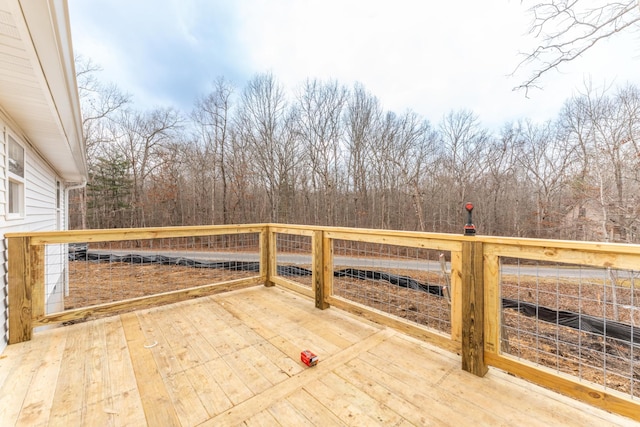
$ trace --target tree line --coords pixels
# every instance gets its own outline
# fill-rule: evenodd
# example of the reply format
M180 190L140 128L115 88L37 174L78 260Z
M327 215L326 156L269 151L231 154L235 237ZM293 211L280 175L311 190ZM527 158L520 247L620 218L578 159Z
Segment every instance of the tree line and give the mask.
M604 91L589 88L567 100L558 116L542 124L526 119L505 124L496 132L484 127L476 114L469 110L450 111L435 124L409 109L401 113L385 110L378 98L359 83L349 88L334 80L309 79L289 93L272 73L257 74L240 88L221 77L214 81L210 92L202 95L187 113L171 107L139 111L117 87L97 80L96 67L89 61L78 61L77 69L90 174L87 187L73 192L70 204L70 228L102 228L273 222L461 233L465 221L464 202L475 203L474 220L480 234L491 235L627 242L640 242L640 90L633 83Z

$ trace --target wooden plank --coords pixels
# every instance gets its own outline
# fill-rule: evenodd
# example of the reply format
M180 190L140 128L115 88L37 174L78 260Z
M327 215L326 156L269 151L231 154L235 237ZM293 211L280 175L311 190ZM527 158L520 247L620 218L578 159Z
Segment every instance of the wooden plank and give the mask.
M485 352L491 352L495 353L499 352L501 336L500 330L502 321L502 309L500 287L500 265L499 257L495 255L490 254L484 256L484 348Z
M301 410L290 403L287 399L276 402L268 408L268 412L275 418L280 425L287 426L303 426L309 424L309 420L304 415L304 410Z
M437 354L430 354L430 358L415 357L414 363L424 365L426 369L431 366L438 366L438 372L427 377L433 379L438 378L437 382L425 386L423 377L396 362L401 358L397 356L390 360L394 363L389 363L389 359L376 356L373 350L368 353L366 358L360 358L357 362L365 364L365 368L372 372L372 380L380 382L394 394L410 402L419 402L422 412L437 419L436 425L484 425L488 426L499 425L505 425L498 412L493 408L484 409L468 401L462 396L451 393L441 388L439 382L446 378L449 372L456 371L458 367L452 367L448 370L443 370L439 362L439 358L431 359ZM355 361L348 363L354 365Z
M32 318L42 318L45 314L45 277L44 273L45 267L45 245L29 246L30 254L29 258L31 266L30 269L30 281L32 300Z
M260 233L260 276L263 280L265 286L273 286L272 277L276 275L276 260L275 235L267 228Z
M323 244L322 242L323 249L322 264L323 262L322 272L323 278L322 280L324 288L323 294L324 302L328 305L330 305L329 298L333 296L333 280L334 276L333 265L333 251L334 249L333 240L327 237L326 233L323 233Z
M448 350L455 353L460 353L461 349L460 343L453 341L448 337L435 330L431 330L416 324L411 323L403 319L391 317L386 313L380 311L339 297L329 297L329 303L335 307L379 324L391 327L409 335L417 338L429 343Z
M540 246L517 246L509 245L489 244L486 249L486 253L499 256L529 259L548 262L553 262L584 265L594 267L604 268L608 267L626 269L636 269L640 263L640 251L629 251L628 247L622 248L618 246L612 247L603 247L599 245L584 245L577 241L573 248L552 247L553 241L540 242ZM611 249L608 252L603 249Z
M165 307L161 307L156 309L153 309L138 313L138 321L144 331L147 340L145 345L149 346L156 364L158 370L161 376L165 378L175 373L182 371L183 368L179 361L180 357L171 345L169 341L164 334L162 320L166 318L170 321L172 315L165 315L166 311Z
M394 366L406 372L406 378L426 384L437 385L452 369L459 369L459 360L450 358L434 352L413 343L395 337L370 350L364 359L376 357L379 359L371 359ZM408 355L405 357L397 357L398 354Z
M120 420L126 420L133 425L138 425L145 422L144 412L141 399L137 387L135 375L120 316L104 319L106 346L109 377L111 386L112 398L109 406L103 403L103 412L112 413Z
M463 242L462 251L462 345L462 369L481 377L487 373L487 367L484 361L484 294L483 249L482 242L475 241Z
M378 382L380 377L381 372L371 365L363 362L362 359L356 359L343 366L335 370L335 373L358 388L377 401L383 403L406 420L417 426L432 425L438 424L438 420L421 407L418 402L411 402L400 396L390 391L386 384Z
M272 321L267 325L262 320L263 317L259 311L252 304L251 300L244 303L231 300L224 300L224 308L237 318L258 335L267 340L277 335L277 330L284 326L287 322L287 320L280 317L272 319Z
M292 235L305 236L309 236L309 237L313 236L316 231L313 227L302 226L303 228L295 228L292 226L280 226L270 225L269 228L271 232L276 233L288 234Z
M240 403L229 410L209 420L201 425L202 427L211 426L229 426L236 425L250 418L253 414L261 412L277 402L285 398L294 391L303 387L330 371L365 352L394 334L391 329L385 329L368 338L320 362L316 368L308 369L293 377L272 387L264 392Z
M191 381L191 377L195 376L191 369L184 371L173 374L164 379L164 384L166 385L168 394L171 399L171 403L180 421L181 425L186 426L195 426L205 421L211 417L202 403L198 395L199 391L194 386Z
M315 298L315 294L313 290L306 286L289 279L285 278L281 276L276 276L271 278L272 284L278 285L289 290L296 292L300 294L311 298Z
M320 402L326 406L341 419L347 420L354 425L360 425L364 426L373 425L397 425L401 420L400 415L388 408L385 403L387 401L377 401L345 380L332 372L328 372L317 380L305 386L305 390L313 394Z
M344 426L345 424L332 412L325 406L319 402L313 394L308 392L304 389L300 389L295 391L286 398L286 401L293 405L299 412L303 413L305 417L312 425L325 427L326 426Z
M130 354L143 407L148 424L152 425L173 426L181 426L178 416L158 370L152 354L148 349L144 348L145 338L135 313L128 313L121 316L123 327L125 333Z
M189 370L189 379L194 388L197 392L199 398L207 412L210 418L222 412L231 408L234 404L229 399L222 388L214 378L217 373L211 373L204 363Z
M451 339L456 342L461 343L462 339L462 255L460 251L451 251L451 270L450 274L451 284L451 306L450 310L451 332Z
M608 425L604 419L599 420L592 414L585 413L558 401L551 396L549 391L541 389L535 391L523 387L523 381L511 382L507 380L509 376L493 368L484 379L473 377L463 371L457 370L452 371L439 385L455 395L464 396L465 400L472 402L481 407L499 412L501 417L510 425L519 425L522 419L527 419L527 425L533 427L537 426L542 427L560 425L565 426ZM491 386L487 387L486 379L491 380ZM573 405L579 405L578 401L573 401ZM494 375L501 377L499 381Z
M33 425L45 423L48 419L56 388L51 386L57 379L66 338L66 331L53 331L45 337L6 348L0 366L2 375L6 375L2 383L3 391L0 395L0 420L7 425Z
M82 418L87 407L85 391L85 366L86 358L85 354L88 350L91 323L83 323L68 327L68 335L64 352L62 358L64 362L61 368L55 388L55 396L51 412L50 421L51 425L82 425Z
M215 380L233 405L237 405L249 400L255 395L247 386L234 370L221 358L217 358L204 364L209 373L210 377ZM229 408L224 412L218 412L218 417L234 408Z
M30 242L28 237L17 237L8 239L8 278L9 344L14 344L30 340L32 336L32 298L31 277Z
M240 378L247 388L251 390L253 394L259 394L272 387L274 384L270 382L268 378L256 367L249 355L256 353L251 351L252 347L246 347L246 348L227 355L221 356L228 366L232 369L236 376ZM282 374L288 378L284 373Z
M113 313L126 310L144 309L158 305L169 304L203 296L212 295L263 284L262 279L257 276L253 277L233 280L181 290L171 291L154 295L129 299L122 301L91 306L48 315L41 319L34 321L33 326L40 326L64 322L73 320L86 319L95 316L107 315Z
M346 231L325 231L325 234L328 238L352 241L394 245L419 248L449 251L460 251L461 244L458 240L462 239L457 235L438 235L438 238L433 238L433 235L426 233L417 233L407 232L402 234L386 231L388 230L366 231L357 229Z
M265 410L255 414L245 421L242 425L249 426L266 427L279 426L281 425L275 417L269 412Z
M594 387L590 387L587 383L577 381L574 377L553 371L540 366L536 366L492 353L487 353L487 362L491 365L533 382L549 389L587 403L593 406L628 417L636 421L640 421L640 403L633 401L620 395Z
M90 242L169 238L222 235L229 234L240 234L259 233L265 230L266 224L247 224L245 225L219 225L172 227L158 227L119 229L100 229L84 230L7 233L6 237L31 237L33 245L64 243L81 243Z
M324 282L325 278L324 269L325 264L324 259L324 237L322 231L315 231L313 235L312 242L313 247L312 252L312 262L313 268L312 281L315 300L315 307L323 310L329 308L329 304L326 302L325 293L325 287Z
M633 245L618 243L592 242L562 240L540 239L509 237L475 236L474 239L478 239L488 245L488 250L492 252L496 247L503 246L507 246L515 250L529 251L529 248L535 248L532 250L537 251L537 248L544 248L549 251L549 255L554 255L554 251L558 249L565 249L604 254L608 253L621 254L640 255L640 245Z

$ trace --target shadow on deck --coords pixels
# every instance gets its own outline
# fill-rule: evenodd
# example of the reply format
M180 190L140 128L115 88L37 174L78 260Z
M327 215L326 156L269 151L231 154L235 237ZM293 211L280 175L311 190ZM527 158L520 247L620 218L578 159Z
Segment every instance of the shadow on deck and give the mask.
M355 317L335 308L322 311L315 309L312 300L281 288L260 286L39 332L29 341L7 347L0 359L0 419L3 425L144 425L161 426L282 425L287 426L326 425L548 425L582 426L633 425L632 421L574 400L493 369L483 379L460 370L460 357L390 329ZM312 349L321 359L317 366L309 368L300 362L300 350Z

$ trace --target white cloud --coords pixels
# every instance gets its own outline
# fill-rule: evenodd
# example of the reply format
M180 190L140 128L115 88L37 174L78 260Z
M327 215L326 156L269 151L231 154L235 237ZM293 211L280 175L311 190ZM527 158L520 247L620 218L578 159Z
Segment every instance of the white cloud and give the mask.
M380 99L385 108L400 112L411 108L435 123L451 109L471 108L489 126L497 128L505 121L527 116L539 121L552 118L585 78L591 75L595 83L635 80L638 63L637 39L633 34L604 44L572 64L566 64L559 73L551 73L543 82L545 90L530 92L530 99L512 90L527 74L525 69L514 78L508 76L518 63L517 52L527 50L534 41L525 35L529 19L519 1L489 0L483 1L433 2L409 0L246 0L223 3L203 0L102 1L69 0L76 48L102 64L109 76L144 104L174 101L177 106L184 107L216 76L223 75L241 85L253 74L270 71L291 91L307 78L333 78L347 85L359 82Z

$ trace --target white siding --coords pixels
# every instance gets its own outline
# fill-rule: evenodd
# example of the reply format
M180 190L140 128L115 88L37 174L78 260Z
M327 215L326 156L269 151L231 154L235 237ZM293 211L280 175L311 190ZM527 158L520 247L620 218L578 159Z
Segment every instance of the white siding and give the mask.
M57 177L55 173L26 142L13 134L14 138L25 147L25 214L23 218L7 220L6 216L4 191L6 180L5 142L2 137L0 171L1 183L3 195L1 200L0 221L0 228L3 237L0 247L2 251L2 277L0 297L2 304L0 308L0 321L2 336L0 340L0 353L8 342L7 259L5 233L9 232L32 231L48 231L57 229L56 202L56 187ZM47 256L52 256L46 263L56 262L45 270L47 295L45 301L48 305L55 297L49 297L55 293L62 294L65 260L63 247L52 246L47 248ZM59 311L54 307L48 306L48 311ZM0 122L3 127L7 125ZM63 217L67 215L62 212Z
M4 138L0 138L0 214L4 219L5 205L7 199L6 190L6 156L5 158L6 148Z

